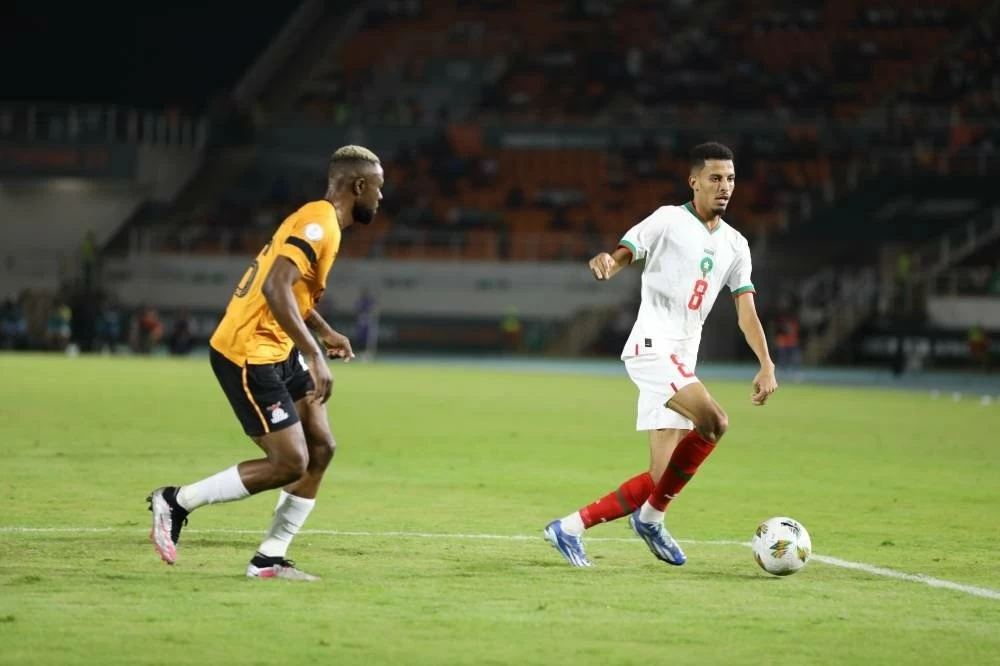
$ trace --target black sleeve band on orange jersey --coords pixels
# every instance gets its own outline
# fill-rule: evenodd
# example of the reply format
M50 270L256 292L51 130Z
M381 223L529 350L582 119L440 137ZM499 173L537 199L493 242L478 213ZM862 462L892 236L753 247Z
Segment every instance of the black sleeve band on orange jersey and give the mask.
M317 260L317 256L315 251L311 245L306 241L297 237L288 237L285 242L289 245L292 245L300 249L304 254L311 264L315 264Z

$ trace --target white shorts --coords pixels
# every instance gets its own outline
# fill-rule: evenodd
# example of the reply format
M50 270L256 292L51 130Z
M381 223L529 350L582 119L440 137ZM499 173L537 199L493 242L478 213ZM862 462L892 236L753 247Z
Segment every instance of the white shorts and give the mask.
M641 431L667 428L674 429L692 429L693 425L691 421L665 405L681 388L700 381L695 375L696 353L688 355L682 347L678 347L676 351L669 349L650 350L646 353L628 357L623 359L629 376L639 390L637 413L636 430Z

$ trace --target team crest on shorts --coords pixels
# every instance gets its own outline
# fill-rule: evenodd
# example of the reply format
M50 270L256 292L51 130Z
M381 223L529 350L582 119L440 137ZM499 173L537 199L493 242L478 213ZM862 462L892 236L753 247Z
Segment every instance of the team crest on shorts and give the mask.
M281 403L276 403L266 408L271 413L270 420L271 424L277 424L289 418L289 414L282 408Z

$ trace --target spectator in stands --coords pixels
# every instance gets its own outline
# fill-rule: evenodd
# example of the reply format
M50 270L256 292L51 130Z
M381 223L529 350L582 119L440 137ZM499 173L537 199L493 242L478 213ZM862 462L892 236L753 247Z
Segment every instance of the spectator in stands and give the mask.
M989 371L991 366L990 341L989 337L981 323L978 323L969 330L967 338L970 353L977 366L986 371Z
M47 320L46 333L46 344L49 349L64 351L70 342L72 335L72 310L64 300L60 299L55 302Z
M151 354L155 345L159 343L163 330L162 323L156 310L151 307L142 306L133 321L133 331L131 336L133 349L139 354Z
M504 350L510 352L518 352L523 350L523 326L516 307L510 307L508 310L501 323Z
M511 186L506 195L505 204L507 209L514 210L522 208L526 202L526 198L523 189L516 183Z
M18 302L13 299L7 299L0 308L0 348L7 349L26 349L28 345L28 336L27 323Z
M785 304L775 321L775 334L776 360L779 371L786 372L797 382L801 377L800 321L790 304Z
M355 330L353 338L353 345L361 354L362 360L370 360L375 341L374 337L377 333L377 302L369 288L364 287L354 305L355 325Z
M171 332L167 341L169 351L171 355L180 356L189 354L193 349L195 342L195 322L186 311L181 311L176 318Z
M567 215L566 208L561 206L555 209L550 220L550 229L554 231L565 231L571 229L571 223Z
M660 148L651 134L647 133L641 142L633 147L628 147L622 150L623 156L634 171L634 176L641 178L653 178L661 176L658 167Z
M896 378L901 377L906 369L906 342L904 330L902 326L898 325L893 338L892 354L890 361L890 368L892 373Z
M112 354L116 353L118 345L121 341L121 313L109 297L100 304L97 315L95 327L95 347L102 352L106 351Z

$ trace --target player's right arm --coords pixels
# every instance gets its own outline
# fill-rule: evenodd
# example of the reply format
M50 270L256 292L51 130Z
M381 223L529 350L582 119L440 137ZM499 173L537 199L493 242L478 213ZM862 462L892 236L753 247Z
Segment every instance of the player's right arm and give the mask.
M355 357L349 338L333 329L316 310L311 310L304 319L307 327L314 331L325 346L327 355L331 358L342 357L346 363Z
M590 259L589 266L596 279L601 280L608 280L626 266L635 261L641 261L645 259L650 249L654 247L663 233L667 222L667 216L665 207L661 207L628 230L622 238L617 248L611 253L603 252Z
M262 286L262 292L276 321L289 336L305 358L315 385L315 390L312 396L313 401L324 403L328 400L332 391L332 376L321 348L306 326L298 307L292 287L302 276L299 267L290 259L284 256L277 256Z
M632 254L631 250L624 246L620 246L611 253L605 252L600 253L592 258L589 262L589 266L596 279L601 280L608 280L631 262L632 258Z

